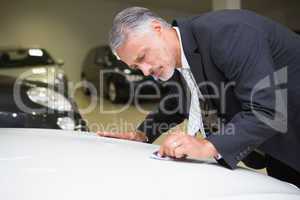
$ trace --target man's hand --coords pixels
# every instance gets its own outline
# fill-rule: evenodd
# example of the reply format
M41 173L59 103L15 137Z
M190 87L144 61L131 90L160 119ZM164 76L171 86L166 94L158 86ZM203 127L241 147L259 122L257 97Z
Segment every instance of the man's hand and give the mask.
M107 132L103 131L105 132L97 132L97 135L105 137L108 137L122 139L130 140L134 141L145 142L147 141L147 138L145 134L140 132Z
M212 143L205 139L198 138L187 135L181 132L177 132L170 134L164 141L161 146L159 152L161 156L167 156L175 158L183 158L187 156L194 158L208 158L215 157L219 154L218 153L216 149Z

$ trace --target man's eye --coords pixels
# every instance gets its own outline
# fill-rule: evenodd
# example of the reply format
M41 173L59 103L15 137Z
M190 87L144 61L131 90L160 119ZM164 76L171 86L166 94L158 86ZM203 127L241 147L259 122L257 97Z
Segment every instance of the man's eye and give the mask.
M143 61L144 57L145 59L145 54L144 54L138 58L138 60L139 62Z
M137 70L138 68L138 66L137 65L133 65L130 67L134 70Z

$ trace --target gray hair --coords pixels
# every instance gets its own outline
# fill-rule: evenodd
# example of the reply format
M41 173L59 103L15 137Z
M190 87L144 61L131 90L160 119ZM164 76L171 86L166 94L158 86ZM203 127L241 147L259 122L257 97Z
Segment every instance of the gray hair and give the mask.
M156 14L150 11L149 9L141 7L130 7L123 10L116 15L113 21L113 25L111 30L109 34L109 43L110 47L115 54L117 48L118 48L125 42L128 37L128 33L130 33L140 31L144 31L148 30L149 24L152 20L156 20L160 22L164 27L171 27L171 25L159 16Z

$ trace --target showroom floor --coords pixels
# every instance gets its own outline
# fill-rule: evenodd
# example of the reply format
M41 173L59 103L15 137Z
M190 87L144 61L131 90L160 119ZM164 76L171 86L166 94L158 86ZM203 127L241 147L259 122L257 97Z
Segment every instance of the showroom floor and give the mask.
M95 132L100 130L111 131L130 131L135 130L136 127L142 122L145 117L151 110L155 108L156 102L151 101L143 102L137 107L133 105L119 104L113 104L106 100L101 99L97 101L96 106L90 111L85 111L91 104L91 97L84 95L82 91L78 90L75 95L75 99L78 105L82 112L81 113L83 117L87 122L91 132ZM177 127L183 131L185 123ZM159 143L164 136L158 138L155 143Z
M148 112L155 108L156 102L145 102L141 103L139 107L132 105L127 106L122 104L113 104L106 100L98 100L96 105L90 111L86 111L91 104L91 97L84 95L80 89L75 95L75 99L78 105L82 112L83 117L87 122L91 132L95 132L100 130L111 131L132 131L141 123ZM165 133L154 142L159 145L165 136ZM186 126L186 121L177 127L177 129L184 130ZM262 173L266 173L265 169L261 170L256 170ZM244 166L241 162L240 166Z

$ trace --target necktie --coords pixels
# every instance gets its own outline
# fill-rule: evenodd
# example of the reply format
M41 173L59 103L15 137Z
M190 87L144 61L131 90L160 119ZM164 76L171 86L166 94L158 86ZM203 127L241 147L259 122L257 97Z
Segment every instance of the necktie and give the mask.
M187 129L188 134L194 136L200 129L200 131L204 138L205 136L206 138L205 133L202 118L200 105L198 93L198 89L195 81L194 81L190 70L188 69L183 68L181 71L182 74L190 90L191 94L191 98L189 114L188 125L188 131Z

